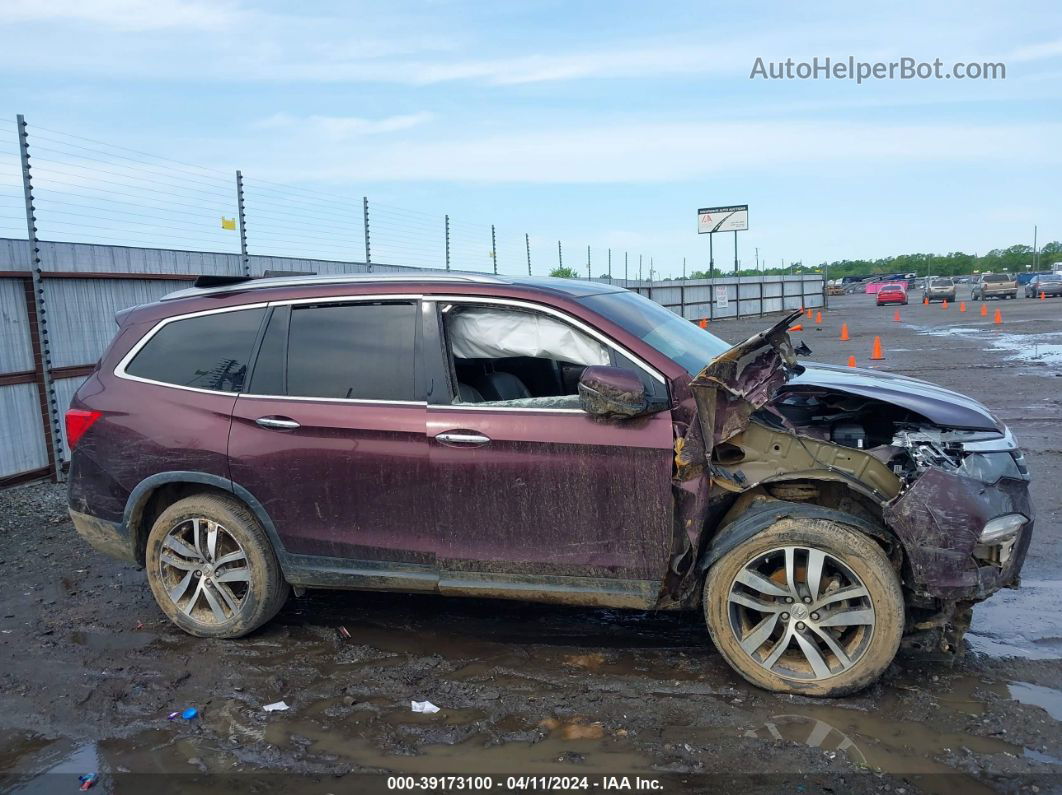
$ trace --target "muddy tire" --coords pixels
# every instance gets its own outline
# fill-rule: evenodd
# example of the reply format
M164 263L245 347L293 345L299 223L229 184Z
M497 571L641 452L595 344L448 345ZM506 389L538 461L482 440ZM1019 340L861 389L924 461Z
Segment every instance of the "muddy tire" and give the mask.
M709 633L724 659L749 682L771 691L817 696L843 696L873 684L894 658L904 629L904 601L898 578L884 551L870 538L838 522L814 519L783 519L724 555L707 573L703 595L703 609Z
M248 634L273 618L286 601L289 591L266 533L246 506L233 498L211 495L197 495L180 500L169 507L158 517L148 536L145 563L149 584L158 605L171 621L187 633L200 637L235 638Z

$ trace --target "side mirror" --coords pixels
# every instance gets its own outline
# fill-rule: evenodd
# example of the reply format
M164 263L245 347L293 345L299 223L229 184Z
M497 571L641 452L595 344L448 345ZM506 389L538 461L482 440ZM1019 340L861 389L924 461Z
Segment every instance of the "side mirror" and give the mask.
M608 366L588 366L583 372L578 383L578 392L582 409L591 415L608 418L633 418L647 413L649 409L649 401L643 384L636 374L629 370Z

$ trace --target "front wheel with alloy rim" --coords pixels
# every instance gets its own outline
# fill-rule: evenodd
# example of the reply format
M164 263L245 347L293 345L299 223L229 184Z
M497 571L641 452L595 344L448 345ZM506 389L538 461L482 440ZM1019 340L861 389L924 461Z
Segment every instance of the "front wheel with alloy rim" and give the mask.
M212 495L197 495L180 500L169 507L158 517L148 536L145 563L149 584L157 603L170 620L187 633L202 637L236 638L247 634L273 618L283 605L289 591L268 538L253 514L241 503L232 498Z
M749 682L772 691L838 697L858 690L874 682L894 659L904 629L904 601L898 578L885 552L870 538L841 523L819 519L788 519L783 519L726 553L706 574L703 603L706 622L713 641L728 663Z

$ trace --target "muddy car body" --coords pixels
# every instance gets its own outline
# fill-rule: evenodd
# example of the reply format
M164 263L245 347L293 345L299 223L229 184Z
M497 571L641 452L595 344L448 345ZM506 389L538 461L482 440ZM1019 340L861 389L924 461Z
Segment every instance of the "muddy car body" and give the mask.
M119 334L73 400L68 416L70 512L78 532L101 550L144 566L159 607L183 630L202 636L237 637L270 620L293 587L418 591L644 609L703 609L711 636L730 664L756 685L786 691L835 696L869 684L887 667L901 642L936 651L956 651L974 603L1017 581L1034 523L1023 459L1007 429L978 402L930 384L875 372L798 364L786 330L798 312L733 348L643 297L605 285L576 281L422 276L265 279L192 289L119 314Z

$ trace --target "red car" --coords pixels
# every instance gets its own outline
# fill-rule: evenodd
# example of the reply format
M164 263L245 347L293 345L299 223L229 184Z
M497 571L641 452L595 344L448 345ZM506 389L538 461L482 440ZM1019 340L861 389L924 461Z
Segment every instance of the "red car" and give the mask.
M890 283L882 286L878 292L876 302L877 306L882 306L889 303L908 304L908 294L904 285L897 283Z

